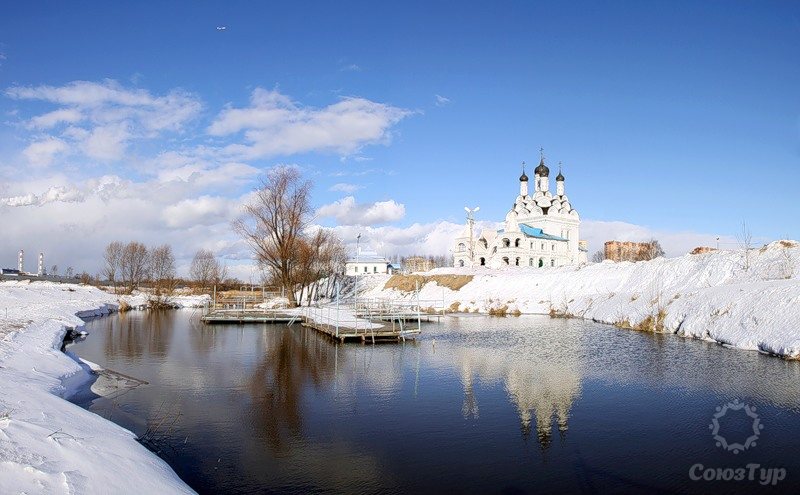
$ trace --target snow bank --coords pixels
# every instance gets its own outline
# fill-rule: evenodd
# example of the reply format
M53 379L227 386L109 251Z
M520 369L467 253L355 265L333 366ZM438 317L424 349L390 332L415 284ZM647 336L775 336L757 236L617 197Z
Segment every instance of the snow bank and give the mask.
M211 296L206 293L201 295L175 295L163 297L161 303L166 305L175 309L188 308L201 308L206 306L211 300ZM119 295L118 298L121 303L127 304L130 308L139 310L148 309L151 300L158 299L150 293L139 291L135 291L129 295Z
M664 332L713 341L743 349L762 351L792 358L800 358L800 247L795 241L777 241L762 248L749 251L723 251L636 263L624 262L620 263L606 262L575 267L539 268L510 268L503 270L452 268L436 269L427 274L472 274L475 279L456 292L431 282L424 285L419 296L421 300L438 300L445 308L484 313L492 311L575 316L625 327ZM385 288L379 284L359 295L368 298L413 299L413 294Z
M99 316L116 310L116 297L92 287L44 282L1 282L0 287L0 493L193 493L162 460L139 444L132 433L66 400L91 378L85 368L59 350L67 327L80 327L84 322L78 317Z

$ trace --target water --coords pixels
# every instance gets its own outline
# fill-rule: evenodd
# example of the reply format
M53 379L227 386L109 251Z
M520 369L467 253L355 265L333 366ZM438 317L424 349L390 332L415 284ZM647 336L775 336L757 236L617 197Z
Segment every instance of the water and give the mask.
M93 320L86 326L90 336L67 350L104 367L149 382L126 393L85 403L85 407L143 436L191 487L203 493L287 492L292 493L477 493L621 493L796 492L800 486L800 387L800 364L698 341L620 330L586 321L536 317L502 318L467 316L425 326L418 342L379 345L339 344L297 325L203 326L191 310L146 313L136 312ZM754 407L763 427L755 445L736 455L717 446L709 426L717 408L736 399ZM755 481L692 481L689 470L698 462L705 468L740 468L750 463L786 470L786 479L771 487ZM741 411L730 411L719 420L727 442L744 441L753 423Z

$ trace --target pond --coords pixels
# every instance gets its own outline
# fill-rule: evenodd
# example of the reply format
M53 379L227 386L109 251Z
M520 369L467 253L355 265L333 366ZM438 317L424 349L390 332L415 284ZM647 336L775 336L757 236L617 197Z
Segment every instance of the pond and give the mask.
M116 372L147 382L124 393L81 401L81 405L135 432L174 468L178 475L200 493L423 493L446 492L479 493L619 493L796 492L800 483L800 363L673 336L637 333L581 320L530 316L504 318L464 315L425 325L418 340L395 344L340 344L298 325L203 325L194 311L133 312L89 321L87 338L68 347L68 351ZM737 453L726 449L737 443L747 447Z

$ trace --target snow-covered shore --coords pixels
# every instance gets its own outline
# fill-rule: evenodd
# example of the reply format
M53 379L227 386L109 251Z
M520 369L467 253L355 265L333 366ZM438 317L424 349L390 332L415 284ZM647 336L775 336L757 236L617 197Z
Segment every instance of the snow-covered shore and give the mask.
M621 326L673 333L683 336L708 340L742 349L762 351L790 358L800 358L800 245L792 241L776 241L760 249L716 252L643 262L606 262L575 267L539 268L510 268L503 270L456 268L437 269L421 275L472 275L473 279L458 290L451 290L429 280L421 289L419 299L444 301L444 306L453 310L487 313L491 310L511 313L569 315ZM413 294L395 289L385 289L383 282L390 277L371 276L371 287L360 294L363 298L413 299Z
M101 316L116 310L118 298L93 287L45 282L1 282L0 287L0 493L194 493L165 462L138 443L131 432L65 400L88 382L90 375L83 367L60 350L66 329L82 326L81 317Z

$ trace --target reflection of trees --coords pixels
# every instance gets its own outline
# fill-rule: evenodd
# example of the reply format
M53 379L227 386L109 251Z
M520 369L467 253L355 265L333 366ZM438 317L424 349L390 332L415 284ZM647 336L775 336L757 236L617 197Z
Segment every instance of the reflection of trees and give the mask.
M285 331L281 330L267 332L264 341L264 352L249 381L253 411L258 425L264 432L270 447L274 450L283 451L287 449L288 439L301 435L303 423L303 412L302 401L304 392L309 385L317 388L334 378L335 356L336 344L328 341L322 342L322 337L306 329L299 331Z
M170 347L174 330L174 324L173 317L166 311L152 311L142 314L133 314L123 313L117 318L109 318L101 320L101 327L106 333L104 344L105 355L110 359L122 358L128 361L139 361L146 351L149 355L160 357L166 356Z

